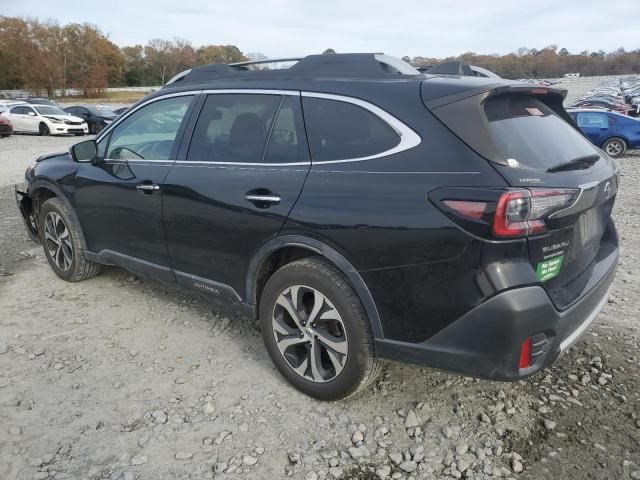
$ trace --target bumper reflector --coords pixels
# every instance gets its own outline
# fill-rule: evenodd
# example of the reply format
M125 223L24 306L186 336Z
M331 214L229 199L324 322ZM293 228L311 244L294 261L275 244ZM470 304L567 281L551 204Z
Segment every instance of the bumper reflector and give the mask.
M518 365L519 369L524 369L530 367L532 364L532 343L531 338L527 338L523 343L521 347L520 356Z

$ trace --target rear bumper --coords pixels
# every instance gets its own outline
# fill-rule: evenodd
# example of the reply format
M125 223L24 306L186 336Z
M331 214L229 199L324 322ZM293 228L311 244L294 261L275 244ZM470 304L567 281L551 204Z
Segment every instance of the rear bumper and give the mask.
M573 345L598 315L606 303L610 286L614 279L619 249L615 249L594 267L593 275L600 280L573 305L564 311L557 310L545 290L540 286L531 286L513 289L500 293L478 306L426 341L419 343L412 343L383 339L375 339L376 355L383 358L423 365L462 374L497 380L515 380L534 374L556 361L558 357ZM517 367L522 343L532 337L534 361L530 367L522 370Z

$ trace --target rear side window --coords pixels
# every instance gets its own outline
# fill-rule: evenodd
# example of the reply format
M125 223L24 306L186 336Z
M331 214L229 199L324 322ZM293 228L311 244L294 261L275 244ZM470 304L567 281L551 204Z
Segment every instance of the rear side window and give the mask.
M211 94L207 98L198 119L189 149L187 159L192 161L246 163L261 163L269 132L282 98L278 95L248 94Z
M309 97L303 97L303 108L312 159L316 161L326 161L362 158L382 153L400 144L400 137L386 122L371 112L357 105L341 101Z
M608 128L609 124L609 119L606 115L598 113L587 112L583 113L578 113L577 118L577 123L579 127L589 127L604 128Z
M309 162L309 152L306 140L304 126L300 108L299 97L286 96L281 105L269 139L269 142L263 163L284 163Z
M490 133L496 145L506 159L515 159L521 167L543 171L563 163L569 162L577 158L593 155L597 153L589 141L546 105L535 97L520 95L504 95L490 98L485 104L485 113L488 121Z

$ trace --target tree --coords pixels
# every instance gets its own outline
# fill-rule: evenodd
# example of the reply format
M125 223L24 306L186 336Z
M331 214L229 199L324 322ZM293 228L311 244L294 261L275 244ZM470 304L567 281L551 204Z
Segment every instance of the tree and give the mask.
M561 56L563 56L565 57L569 55L569 51L565 48L563 48L557 53Z
M203 46L197 49L196 53L197 59L197 64L201 65L217 63L221 63L226 64L247 61L247 57L241 52L239 48L233 45L206 45L208 46Z
M333 48L329 48L325 50L321 53L326 54L336 54L336 52Z

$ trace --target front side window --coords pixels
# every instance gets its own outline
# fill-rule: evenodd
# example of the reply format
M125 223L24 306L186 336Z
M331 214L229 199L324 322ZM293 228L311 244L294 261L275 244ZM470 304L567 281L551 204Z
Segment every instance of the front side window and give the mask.
M105 140L109 143L105 158L111 159L128 160L150 159L157 160L169 160L181 124L193 97L189 96L180 96L157 101L141 108L119 123L109 135L110 139L103 138L98 147L98 151L105 151L102 144Z
M371 157L389 150L400 144L400 138L396 131L383 120L371 112L357 105L341 101L309 97L303 97L303 109L308 135L310 148L313 161L325 161Z
M187 159L191 161L214 162L250 163L261 163L266 142L275 116L282 99L281 95L253 94L210 94L207 98L198 119L193 135L188 154Z

